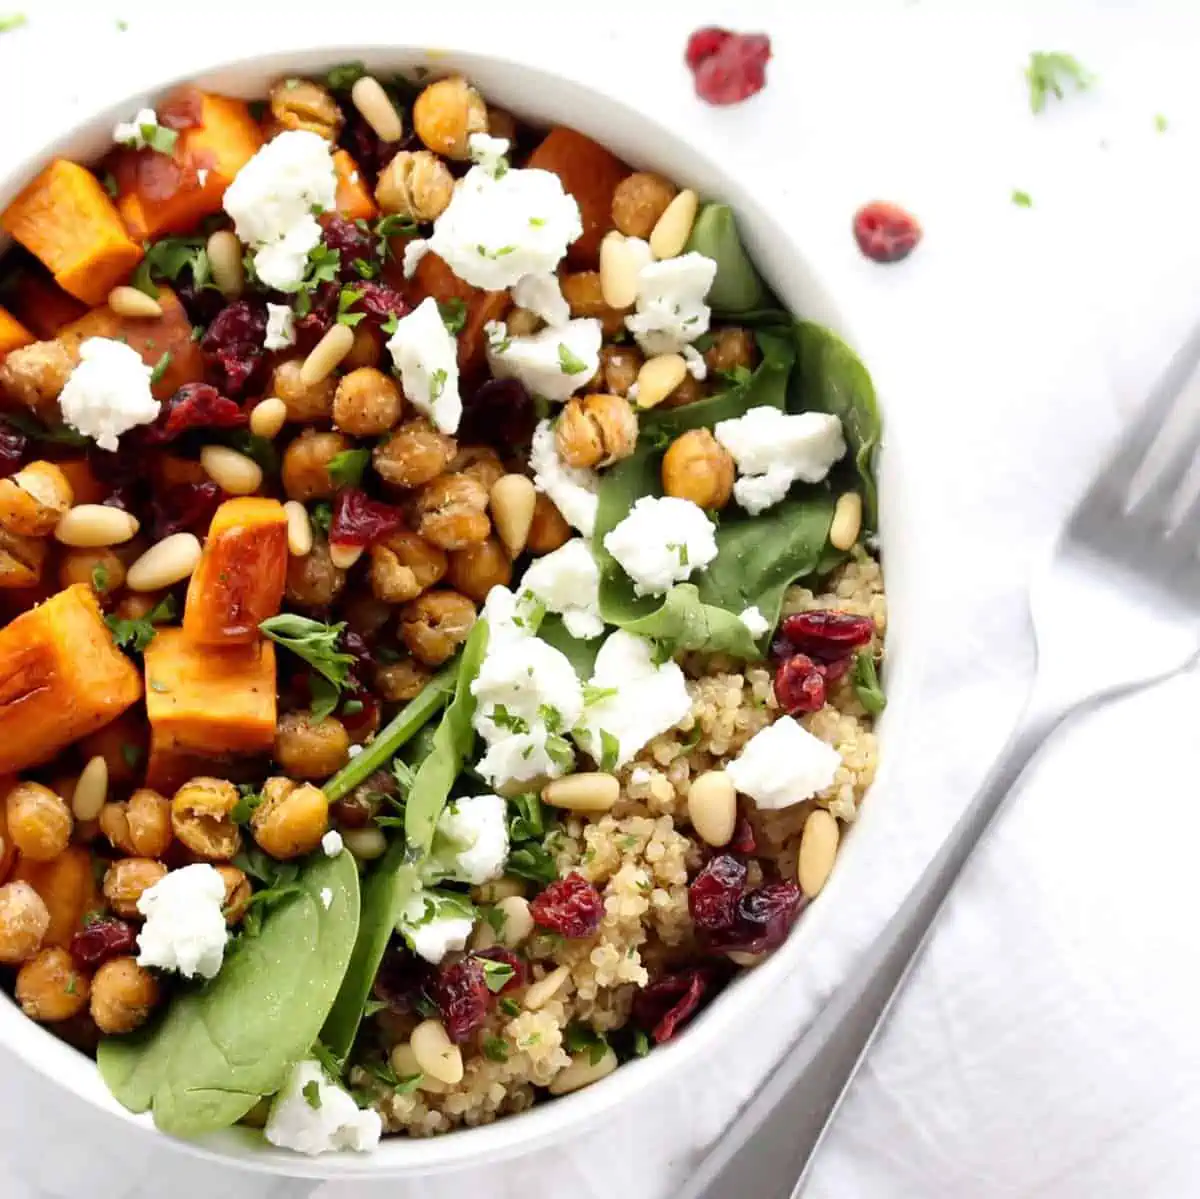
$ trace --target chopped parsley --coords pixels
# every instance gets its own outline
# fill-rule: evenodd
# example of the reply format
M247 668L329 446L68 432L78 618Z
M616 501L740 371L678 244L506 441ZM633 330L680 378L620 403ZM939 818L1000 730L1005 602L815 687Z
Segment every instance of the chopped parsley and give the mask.
M340 268L340 251L329 247L323 242L319 242L309 253L305 274L297 289L293 310L297 316L307 315L311 310L313 293L321 284L335 282Z
M461 298L452 298L438 303L439 312L447 330L451 335L455 335L463 329L466 321L466 304Z
M389 214L379 219L374 228L374 233L378 240L376 250L379 258L386 261L391 251L390 238L394 236L411 236L417 232L418 228L416 221L410 216L399 214Z
M364 291L348 287L343 287L339 295L337 308L336 323L354 327L364 319L367 314L363 312L350 312L349 309L364 296Z
M308 683L311 703L310 708L312 719L317 722L323 721L335 711L340 700L340 688L319 674L314 673L309 676Z
M430 402L435 403L440 399L444 391L448 377L448 373L446 369L440 368L432 372L430 384Z
M206 238L198 237L167 237L155 242L143 242L144 255L130 281L133 287L156 299L160 293L154 279L176 281L185 270L189 270L196 290L211 285L211 269L206 247Z
M356 659L337 649L342 634L346 627L344 622L331 625L295 614L286 613L264 620L259 626L260 631L310 665L316 672L338 688L344 687L349 679L349 670Z
M529 732L530 727L528 721L522 717L512 712L503 704L497 704L491 714L491 720L495 726L514 734L524 734Z
M636 1057L645 1057L650 1051L650 1046L649 1039L645 1031L640 1028L635 1028L633 1035L633 1051Z
M243 825L248 823L256 809L261 805L265 797L250 784L242 784L238 786L239 797L230 812L230 818L234 823Z
M168 156L173 154L178 140L178 132L154 123L143 123L138 126L138 132L148 148Z
M483 1046L484 1055L490 1060L498 1062L506 1062L509 1056L506 1042L501 1038L494 1036L489 1036L484 1039Z
M1092 83L1092 77L1072 55L1060 52L1032 52L1025 73L1028 86L1031 111L1036 114L1044 110L1049 94L1061 100L1064 96L1064 89L1069 85L1077 91L1085 90Z
M1020 190L1014 189L1011 195L1012 203L1019 207L1030 208L1034 205L1031 196L1026 192Z
M305 1100L309 1107L318 1111L321 1107L320 1084L318 1080L314 1079L305 1083L302 1089L302 1093Z
M545 740L545 750L551 761L563 771L569 771L574 764L575 758L574 752L569 741L560 734L550 734Z
M601 1061L609 1049L609 1045L605 1036L590 1026L579 1022L572 1022L566 1029L563 1043L566 1050L571 1054L587 1052L589 1063L595 1065Z
M483 970L485 979L489 990L494 993L500 992L513 977L515 972L513 967L507 963L487 958L477 958Z
M104 189L110 198L116 198L118 194L118 185L114 175L110 171L106 171L101 178L101 182Z
M91 582L94 590L101 593L107 590L110 580L109 572L106 566L103 562L97 562L94 566L91 573Z
M314 505L309 512L309 518L315 532L319 532L327 537L330 531L332 518L332 506L327 502L322 501Z
M363 475L371 457L371 450L366 448L343 451L333 456L327 466L328 474L333 481L341 486L360 487Z
M586 363L572 352L565 343L559 342L558 347L558 358L562 372L567 375L575 375L588 369Z
M364 706L362 700L352 699L346 701L342 706L343 713L347 716L354 716L360 714L363 710Z
M23 13L16 13L3 16L0 16L0 33L10 32L27 24L27 16Z
M329 70L326 76L327 86L334 91L349 91L356 82L367 74L365 64L360 61L352 61L335 66Z
M589 706L600 702L618 694L618 689L614 687L600 687L591 683L584 683L582 688L584 705Z
M1168 128L1168 121L1165 115L1161 114L1155 114L1154 123L1156 131L1160 133L1166 132Z
M529 217L529 223L531 227L544 227L547 219L539 217Z
M161 381L170 365L172 359L172 355L170 351L165 351L155 365L151 373L149 381L152 387Z
M851 677L857 697L864 708L871 716L878 716L886 707L886 698L880 685L876 666L873 655L868 651L857 653L852 670Z
M118 647L142 654L156 634L156 626L173 620L177 614L176 605L173 595L166 595L145 617L134 619L124 619L111 615L105 616L105 621L113 636L114 642Z
M498 936L502 935L506 922L505 914L498 907L493 905L487 908L483 912L483 917L486 922Z
M716 371L717 375L734 387L742 386L752 378L753 372L743 364L737 364L730 369Z
M512 998L501 998L498 1003L498 1007L500 1011L511 1018L515 1018L521 1014L521 1009L519 1004Z
M599 763L601 770L611 772L616 768L620 755L620 743L618 738L608 730L600 729L601 754Z

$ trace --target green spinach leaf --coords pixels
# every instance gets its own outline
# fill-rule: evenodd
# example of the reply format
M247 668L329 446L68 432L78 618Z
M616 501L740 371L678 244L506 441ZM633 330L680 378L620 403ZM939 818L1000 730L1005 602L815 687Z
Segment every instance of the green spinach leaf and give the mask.
M560 616L551 614L545 617L539 626L537 634L538 638L563 653L571 663L580 679L587 681L593 672L596 657L604 638L601 636L586 640L577 639L568 632Z
M735 315L758 308L766 302L767 291L740 239L732 210L727 204L707 203L700 209L685 250L699 252L717 261L717 272L706 302L720 315Z

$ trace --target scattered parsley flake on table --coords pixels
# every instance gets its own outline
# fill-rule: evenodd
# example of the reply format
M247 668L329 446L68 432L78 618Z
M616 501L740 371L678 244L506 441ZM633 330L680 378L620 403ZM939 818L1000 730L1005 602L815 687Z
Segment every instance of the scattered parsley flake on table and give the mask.
M1160 133L1166 132L1168 127L1168 122L1166 116L1160 113L1155 115L1154 122L1156 131Z
M0 16L0 33L12 31L26 25L28 18L24 13L17 13Z
M1029 89L1031 111L1036 114L1044 110L1048 94L1052 94L1060 100L1064 98L1064 87L1071 83L1077 91L1087 90L1094 78L1072 55L1060 52L1032 52L1025 73Z
M1013 189L1011 196L1012 203L1019 207L1030 208L1034 205L1031 197L1027 192L1017 189Z

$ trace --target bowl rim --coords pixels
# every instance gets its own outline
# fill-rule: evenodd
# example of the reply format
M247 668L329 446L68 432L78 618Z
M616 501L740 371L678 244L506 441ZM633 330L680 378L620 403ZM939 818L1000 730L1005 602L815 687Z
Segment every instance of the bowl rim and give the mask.
M238 1128L191 1141L159 1133L148 1116L129 1113L107 1092L93 1061L26 1017L7 996L0 999L0 1044L38 1073L141 1134L213 1162L276 1175L325 1179L429 1174L513 1158L577 1131L601 1114L662 1084L728 1033L744 1007L779 987L802 964L805 947L820 940L837 907L838 876L846 874L842 860L822 895L811 904L785 944L763 963L735 979L690 1025L683 1036L642 1059L632 1060L593 1086L489 1123L421 1140L402 1136L385 1139L372 1154L339 1153L310 1159L270 1146L253 1130ZM806 292L805 315L828 326L855 346L852 330L811 257L775 216L727 171L694 134L674 130L625 99L545 65L509 55L451 48L432 51L414 43L352 41L332 46L301 45L257 54L206 55L180 73L178 68L150 74L139 89L71 121L49 141L0 176L0 206L8 202L49 159L85 139L95 140L141 103L185 82L221 86L224 77L247 73L264 78L359 60L395 71L425 67L435 76L456 68L472 79L497 69L542 92L572 93L583 111L594 104L597 116L572 122L608 145L613 142L600 127L616 115L648 150L626 156L634 163L661 160L663 147L695 168L686 174L719 177L727 186L719 193L755 231L764 230L783 252L760 268L778 294L785 293L780 274L788 276L788 290ZM900 740L908 705L896 704L893 690L895 622L889 615L888 710L880 722L880 744L890 752ZM891 555L892 450L880 447L881 542ZM869 792L876 804L892 773L886 754ZM859 838L849 835L838 859L851 853ZM884 432L888 448L896 441L890 422Z

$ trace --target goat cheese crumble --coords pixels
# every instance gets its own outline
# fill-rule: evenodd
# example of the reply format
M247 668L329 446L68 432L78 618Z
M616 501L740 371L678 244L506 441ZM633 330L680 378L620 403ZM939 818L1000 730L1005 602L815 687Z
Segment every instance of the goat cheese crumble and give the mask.
M809 799L832 785L842 759L835 749L809 732L791 716L783 716L753 736L736 759L726 765L725 770L738 791L751 797L760 809L781 809Z
M715 279L717 265L714 260L696 252L689 252L670 259L648 263L639 270L635 313L625 318L625 324L646 354L677 353L708 330L712 310L703 302Z
M681 354L684 359L688 372L696 381L704 381L707 377L708 370L706 362L702 354L690 345L684 345L681 350Z
M268 302L266 306L268 315L264 345L267 350L283 349L295 344L296 339L294 310L288 305L281 305Z
M428 416L441 432L448 435L456 433L463 411L460 393L456 339L446 328L435 299L428 297L410 313L398 321L387 345L395 366L400 373L405 396L417 410Z
M566 326L570 319L569 305L563 295L558 277L554 273L524 275L512 288L512 297L515 304L532 312L552 327Z
M426 887L416 892L407 902L401 911L396 929L417 955L434 965L439 964L447 953L464 949L475 923L476 911L463 894Z
M599 500L598 494L599 478L595 471L569 466L559 456L552 421L542 420L536 427L532 440L529 459L535 488L549 497L569 524L589 539L593 535Z
M692 501L679 498L644 496L636 501L628 515L603 537L604 546L631 579L636 595L662 595L675 583L687 580L693 572L707 566L718 554L714 525L702 509Z
M206 862L172 871L144 891L137 900L137 909L146 919L137 937L139 965L177 971L189 979L197 975L207 979L214 978L221 968L227 935L224 913L225 885L220 873Z
M501 876L508 854L507 808L504 799L494 793L451 800L439 818L430 858L426 867L436 876L475 885L481 885Z
M468 136L468 151L471 161L494 177L505 172L510 168L506 157L511 146L508 139L494 137L484 133L473 133Z
M266 1139L274 1145L310 1156L347 1149L365 1153L378 1145L382 1132L382 1122L379 1113L372 1109L360 1109L347 1091L330 1081L322 1066L316 1060L304 1059L293 1065L284 1084L272 1101L264 1132Z
M560 325L548 327L528 336L511 337L499 322L490 322L485 328L488 338L487 357L493 375L497 378L515 377L530 393L557 402L565 401L585 386L598 369L602 335L601 323L596 318L577 318Z
M101 449L115 452L119 447L119 436L135 427L151 423L159 416L160 405L151 392L152 369L130 345L111 339L94 337L84 340L80 347L80 362L71 373L59 396L59 406L65 423L96 442Z
M174 131L161 126L155 110L151 108L144 108L138 111L131 122L121 122L114 127L112 136L114 143L132 149L139 150L151 147L158 149L159 140L165 133L167 141L173 145L177 135Z
M336 829L331 829L324 834L321 840L322 849L326 856L335 857L344 851L344 841L341 834Z
M522 579L521 588L539 599L548 611L561 615L567 631L575 638L590 639L603 633L605 625L599 614L599 569L587 541L579 536L567 542L558 549L537 559L530 565Z
M741 612L739 618L755 639L759 638L768 632L771 626L765 617L757 606L749 606Z

